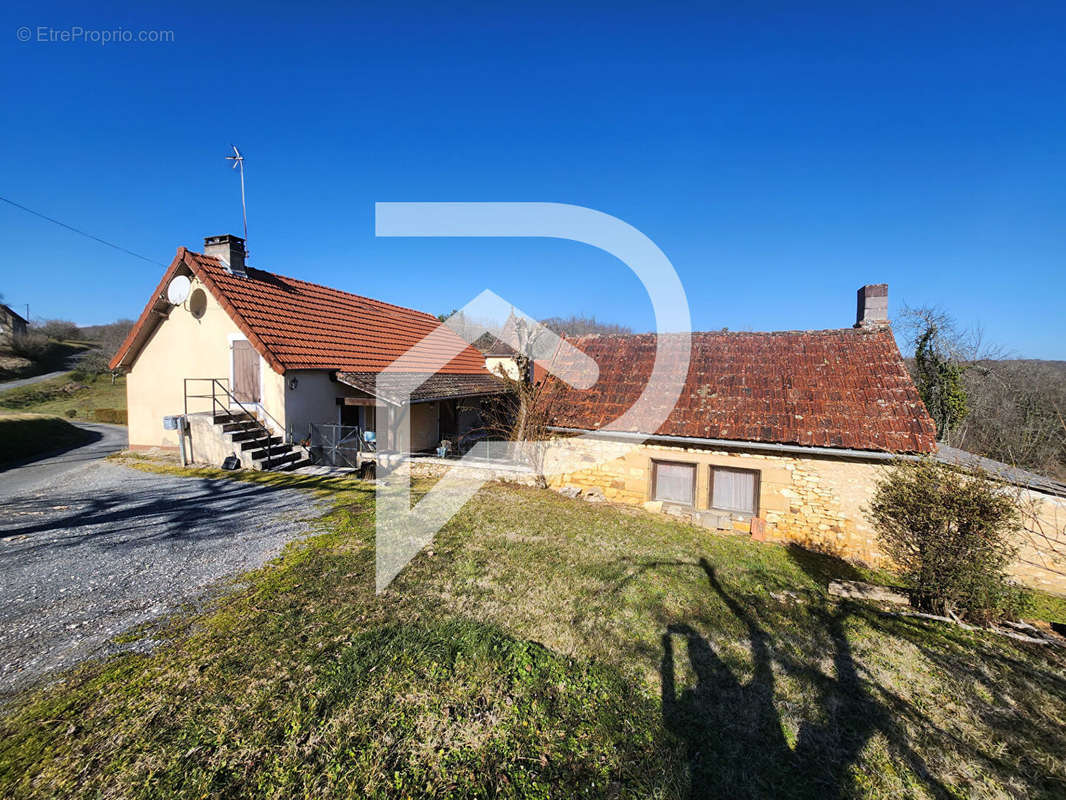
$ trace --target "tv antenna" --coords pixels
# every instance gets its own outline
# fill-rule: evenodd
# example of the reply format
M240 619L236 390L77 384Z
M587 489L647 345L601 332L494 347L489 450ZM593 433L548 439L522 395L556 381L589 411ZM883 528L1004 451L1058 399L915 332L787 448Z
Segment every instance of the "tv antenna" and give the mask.
M243 163L244 159L237 146L231 144L234 154L225 158L234 162L232 167L240 171L242 210L245 245L247 251L247 219L245 197L245 192L243 170Z

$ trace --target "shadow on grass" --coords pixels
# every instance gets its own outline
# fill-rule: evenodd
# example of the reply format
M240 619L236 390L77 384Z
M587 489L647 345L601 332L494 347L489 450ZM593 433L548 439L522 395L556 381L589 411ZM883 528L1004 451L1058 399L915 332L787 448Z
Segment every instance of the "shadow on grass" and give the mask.
M951 725L938 724L916 708L913 703L884 686L875 686L881 703L898 722L906 724L915 739L938 737L979 771L996 776L1002 781L1009 776L1025 787L1019 796L1057 798L1066 797L1066 727L1062 725L1063 702L1066 697L1066 657L1058 648L1022 643L937 622L900 616L866 606L855 609L855 616L874 629L917 648L938 676L949 676L954 692L950 700L953 711ZM980 722L983 730L975 734L957 721L965 715Z
M864 573L847 561L838 557L809 550L791 542L786 548L789 558L798 566L813 580L823 586L827 586L831 580L849 580L856 581L865 579Z
M922 779L928 792L939 799L952 796L929 772L923 760L909 748L904 734L895 726L888 709L867 691L858 671L843 625L851 612L851 604L840 604L835 610L811 609L817 623L829 634L835 678L775 651L773 637L757 623L755 616L725 590L706 558L700 561L710 587L747 630L752 662L751 677L743 681L704 637L687 624L670 624L662 638L661 685L664 726L686 743L692 798L761 798L765 797L834 798L854 794L850 770L874 733L884 733L907 766ZM775 666L819 687L821 711L819 722L804 722L791 743L775 706ZM675 642L683 642L697 684L678 693L675 674ZM828 566L818 559L805 560L819 576Z

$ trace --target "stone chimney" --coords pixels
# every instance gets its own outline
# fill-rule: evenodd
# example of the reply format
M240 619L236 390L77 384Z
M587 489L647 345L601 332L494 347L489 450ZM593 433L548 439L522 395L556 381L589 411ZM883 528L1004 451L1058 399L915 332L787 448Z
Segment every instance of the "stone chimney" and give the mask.
M864 286L857 291L857 311L855 328L870 328L883 327L889 325L888 314L888 284L874 284Z
M242 277L246 276L245 267L245 244L243 238L228 234L223 235L204 237L204 254L219 258L231 273Z

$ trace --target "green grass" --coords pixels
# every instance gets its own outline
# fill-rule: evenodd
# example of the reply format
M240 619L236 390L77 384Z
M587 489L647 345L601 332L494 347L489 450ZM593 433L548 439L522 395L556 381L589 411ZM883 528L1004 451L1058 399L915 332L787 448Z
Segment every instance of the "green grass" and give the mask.
M381 596L374 593L373 494L358 480L244 472L235 478L314 491L333 503L311 538L288 547L279 559L233 585L207 608L176 615L148 634L163 643L150 654L129 654L80 667L57 684L11 700L0 723L0 796L205 797L872 797L1061 797L1066 789L1066 667L1062 652L830 599L824 590L828 578L853 574L841 561L722 535L637 510L590 504L531 489L486 485ZM197 477L224 480L218 470L195 470ZM128 460L149 469L174 471L142 460Z
M1025 618L1066 625L1066 597L1055 595L1040 591L1031 591L1031 605L1025 613Z
M0 465L12 463L83 444L91 438L91 434L70 424L66 420L56 417L25 415L0 416Z
M114 409L125 411L127 402L124 376L117 378L113 385L110 374L78 378L73 372L61 376L34 384L0 392L0 413L14 411L58 415L78 420L93 421L96 409Z

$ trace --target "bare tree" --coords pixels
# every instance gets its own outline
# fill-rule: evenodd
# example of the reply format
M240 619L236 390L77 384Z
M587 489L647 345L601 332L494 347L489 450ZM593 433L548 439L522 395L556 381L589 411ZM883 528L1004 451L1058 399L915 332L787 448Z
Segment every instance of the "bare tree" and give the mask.
M544 460L547 446L553 435L550 430L552 401L557 389L554 381L536 381L533 353L538 332L524 319L514 316L513 323L518 346L513 357L515 364L515 372L509 372L501 366L495 374L505 383L505 391L492 400L483 411L484 431L490 436L516 444L515 455L535 471L539 483L543 486L547 484L544 472Z
M577 336L591 334L631 334L632 330L628 326L612 323L603 322L591 316L572 315L568 317L552 317L544 319L540 322L560 335Z

